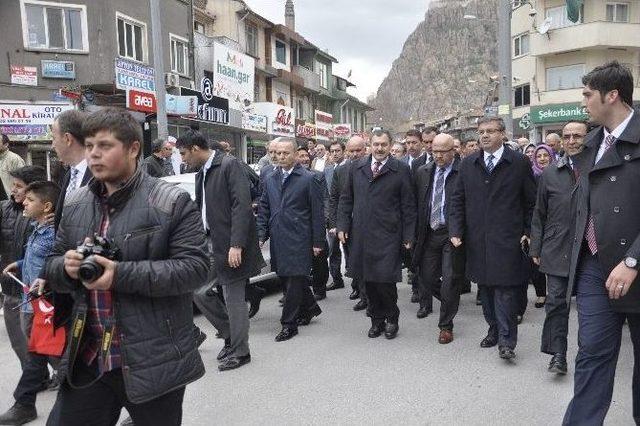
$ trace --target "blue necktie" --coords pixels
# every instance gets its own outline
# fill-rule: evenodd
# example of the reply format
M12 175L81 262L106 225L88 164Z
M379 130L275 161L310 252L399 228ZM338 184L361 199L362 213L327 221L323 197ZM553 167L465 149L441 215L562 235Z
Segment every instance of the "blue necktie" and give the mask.
M490 154L487 158L486 163L486 167L489 174L491 174L495 166L493 162L494 157L495 158L493 154Z
M439 168L438 171L434 191L434 199L431 211L430 221L430 225L433 230L437 230L443 224L441 220L442 210L442 201L444 189L444 180L445 168Z
M282 177L282 184L283 186L286 181L287 177L289 176L289 172L284 171Z

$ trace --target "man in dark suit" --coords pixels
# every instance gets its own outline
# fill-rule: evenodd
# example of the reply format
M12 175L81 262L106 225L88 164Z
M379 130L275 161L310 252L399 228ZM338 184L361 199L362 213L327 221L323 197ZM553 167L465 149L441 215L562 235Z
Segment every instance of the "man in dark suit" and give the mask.
M426 163L433 161L432 150L432 143L435 137L440 133L436 127L430 126L426 126L422 131L422 141L424 146L424 150L426 157Z
M392 339L398 334L399 310L397 304L397 290L396 283L402 280L402 250L410 250L415 238L415 230L416 208L410 169L407 165L390 156L392 138L388 131L376 131L371 139L371 155L355 162L349 169L346 186L339 200L337 228L340 240L344 244L351 238L349 270L353 278L364 280L369 304L368 311L372 324L367 336L374 338L380 336L384 330L385 338Z
M451 199L449 218L449 231L454 248L465 244L467 277L479 285L484 316L489 326L488 335L481 341L481 347L487 348L498 345L500 357L504 359L514 358L517 341L517 312L520 306L519 297L525 284L525 267L529 261L523 253L521 246L528 240L532 212L535 205L536 188L530 163L525 156L504 146L505 125L500 117L486 117L478 121L478 130L482 150L469 156L460 164L457 187Z
M172 154L172 149L170 143L161 139L157 139L152 142L152 154L143 160L143 170L151 176L159 178L167 175L167 170L166 165L169 164L169 159Z
M184 161L191 167L201 166L196 178L196 202L201 211L203 226L210 236L213 260L219 285L222 285L229 325L229 346L217 369L221 371L235 369L251 361L249 347L249 319L245 295L245 289L250 277L256 274L264 263L258 245L255 221L251 207L251 197L249 184L240 161L224 152L221 146L209 144L203 135L198 131L190 130L178 138L176 145Z
M563 425L602 424L611 402L624 322L628 323L634 353L633 394L633 416L636 424L640 424L640 284L638 277L640 250L640 194L638 187L640 175L640 112L632 110L634 84L631 71L615 61L598 67L583 77L583 102L593 123L601 125L587 135L583 151L572 159L579 174L577 188L572 199L572 207L576 214L575 236L572 249L567 299L575 289L578 315L578 353L576 359L574 382L574 396L566 411Z
M569 312L567 301L567 291L571 244L573 233L571 207L571 197L576 180L572 157L582 151L584 139L587 133L587 124L583 122L568 122L562 130L565 154L557 163L545 168L539 179L538 186L537 200L532 219L530 255L541 273L546 274L547 292L545 307L546 315L542 333L542 342L541 351L552 356L548 370L554 373L567 374L567 364L566 360Z
M298 325L308 325L314 316L318 316L321 311L310 290L308 278L311 271L313 256L319 255L325 242L325 223L323 205L323 183L315 174L296 163L296 151L297 145L294 139L281 138L276 146L279 169L268 177L260 201L257 220L259 241L261 245L270 239L271 267L281 279L285 290L285 297L281 320L282 330L276 337L277 342L288 340L298 334Z
M413 173L421 166L427 163L427 156L424 150L424 145L422 139L421 133L419 130L411 129L405 133L405 145L407 149L407 154L402 160L407 164Z
M335 226L331 226L328 216L329 214L327 210L328 249L329 263L329 269L332 279L332 283L326 287L329 291L341 288L345 288L341 270L342 258L342 253L339 241L335 232L331 232ZM345 158L345 145L341 142L335 141L330 144L329 149L331 163L326 165L324 173L328 189L331 189L334 177L336 177L336 172L340 166L344 165L347 161Z
M417 238L414 253L414 265L418 267L420 272L420 308L417 314L417 318L424 318L432 312L432 298L435 289L441 301L439 321L440 334L438 340L442 344L449 344L453 339L453 320L458 310L461 289L457 287L458 281L454 280L454 256L464 248L454 248L449 239L448 224L449 202L457 183L459 160L455 155L452 135L440 134L433 141L433 149L434 161L419 168L414 172L415 180L416 198L418 202Z

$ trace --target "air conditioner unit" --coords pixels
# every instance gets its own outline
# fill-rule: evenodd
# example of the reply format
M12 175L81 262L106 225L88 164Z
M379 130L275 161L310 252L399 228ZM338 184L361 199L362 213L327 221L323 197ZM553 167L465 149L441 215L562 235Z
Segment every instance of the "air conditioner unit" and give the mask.
M165 84L166 86L175 87L179 87L179 75L174 73L165 73Z

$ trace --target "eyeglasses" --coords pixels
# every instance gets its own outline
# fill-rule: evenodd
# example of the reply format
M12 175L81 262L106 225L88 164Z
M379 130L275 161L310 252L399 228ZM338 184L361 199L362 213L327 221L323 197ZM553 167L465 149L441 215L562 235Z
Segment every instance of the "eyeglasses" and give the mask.
M480 130L476 132L478 136L479 135L480 136L486 133L487 134L492 135L497 133L501 131L502 130L496 129L487 129L485 130Z
M574 140L584 139L585 135L579 134L563 134L562 138L566 141L570 141L573 137Z

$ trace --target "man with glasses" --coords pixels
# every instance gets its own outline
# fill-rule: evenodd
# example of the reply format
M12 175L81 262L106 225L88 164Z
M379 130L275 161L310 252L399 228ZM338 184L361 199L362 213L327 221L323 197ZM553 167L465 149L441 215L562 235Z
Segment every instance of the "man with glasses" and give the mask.
M489 326L487 335L480 344L484 349L498 345L500 359L514 359L517 340L517 311L520 305L519 297L525 284L525 266L528 261L522 253L521 246L528 241L532 212L535 205L536 186L530 164L525 156L504 146L505 127L502 119L497 117L485 117L478 121L478 133L482 150L467 157L459 167L457 188L451 198L449 218L449 232L453 246L458 248L464 243L466 250L466 275L472 281L478 283L484 316Z
M565 154L556 164L546 168L539 179L537 201L532 217L530 255L539 267L540 272L546 274L547 280L546 316L543 329L541 352L552 355L548 370L554 374L567 374L567 363L566 359L569 311L567 303L567 291L572 234L571 223L571 194L576 182L576 172L574 171L572 157L582 151L584 138L587 133L587 124L583 122L568 122L562 130Z

